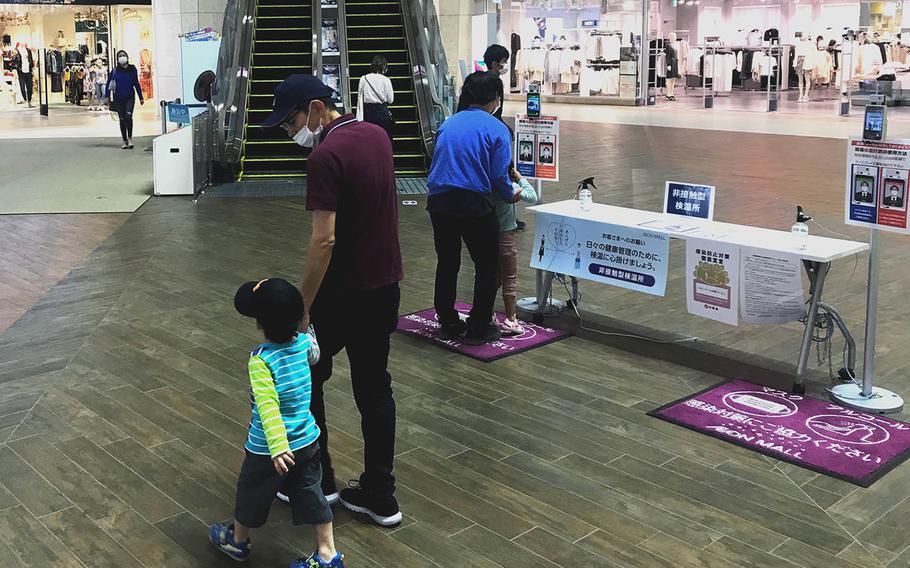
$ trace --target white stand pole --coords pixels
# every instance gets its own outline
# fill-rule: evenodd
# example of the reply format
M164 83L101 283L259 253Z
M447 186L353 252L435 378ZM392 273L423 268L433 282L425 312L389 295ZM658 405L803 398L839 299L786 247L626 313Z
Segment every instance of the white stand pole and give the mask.
M555 299L549 300L552 284L553 274L539 269L536 272L536 290L537 296L527 297L518 299L517 304L519 311L532 314L535 323L542 324L544 317L554 317L560 315L565 309L565 303ZM537 199L536 205L543 204L542 180L537 179L536 184Z
M831 389L831 396L837 402L848 407L875 414L884 414L900 412L903 408L903 399L895 393L873 385L876 332L879 262L878 250L879 240L879 230L874 228L871 230L867 296L867 306L863 368L863 383L861 387L856 382L839 385Z

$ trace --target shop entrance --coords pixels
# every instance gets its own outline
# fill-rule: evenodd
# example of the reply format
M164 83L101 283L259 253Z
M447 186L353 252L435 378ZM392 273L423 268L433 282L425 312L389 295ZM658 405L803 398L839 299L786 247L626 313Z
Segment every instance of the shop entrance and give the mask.
M107 81L116 51L123 49L129 54L130 62L138 68L142 91L146 99L154 99L154 45L151 2L140 0L140 4L84 5L71 3L53 4L0 4L0 33L3 67L0 85L0 111L37 111L43 104L51 112L102 112L106 110Z

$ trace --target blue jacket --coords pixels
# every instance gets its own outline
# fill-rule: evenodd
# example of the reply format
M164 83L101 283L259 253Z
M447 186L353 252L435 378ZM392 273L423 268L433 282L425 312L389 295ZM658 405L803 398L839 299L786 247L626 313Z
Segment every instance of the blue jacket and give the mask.
M512 201L513 187L508 173L512 159L511 140L508 128L498 119L481 109L474 108L458 112L443 123L439 129L427 184L429 196L442 194L453 190L470 191L492 197L495 191L501 199Z
M125 69L117 65L110 74L108 80L107 91L110 92L112 82L115 88L113 99L119 101L125 100L133 97L135 92L138 96L139 100L142 101L143 97L139 81L137 68L130 63Z

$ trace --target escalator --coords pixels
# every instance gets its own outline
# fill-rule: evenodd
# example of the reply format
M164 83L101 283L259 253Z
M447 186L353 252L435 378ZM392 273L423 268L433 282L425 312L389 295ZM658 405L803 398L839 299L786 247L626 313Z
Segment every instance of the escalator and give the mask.
M271 112L274 90L290 74L312 74L312 11L310 0L256 0L248 99L247 101L239 179L287 178L304 176L305 161L302 151L280 128L264 129L258 126Z
M350 108L356 108L359 79L370 71L370 65L374 56L382 55L389 61L388 75L392 82L396 99L390 108L396 123L393 139L393 148L396 173L401 176L421 176L427 173L427 161L417 105L417 99L402 10L401 1L361 0L346 0L344 6L350 88Z
M275 87L291 74L321 71L331 55L321 52L321 30L313 25L317 19L334 17L316 0L227 0L221 47L209 105L211 151L218 179L245 180L305 177L305 153L279 129L264 129L259 126L271 110ZM370 71L372 57L381 54L387 58L395 96L391 110L396 121L393 143L396 172L403 177L425 175L439 125L454 111L454 79L449 75L434 0L343 0L338 2L338 35L342 48L339 54L342 80L350 89L344 102L348 109L356 109L358 80Z

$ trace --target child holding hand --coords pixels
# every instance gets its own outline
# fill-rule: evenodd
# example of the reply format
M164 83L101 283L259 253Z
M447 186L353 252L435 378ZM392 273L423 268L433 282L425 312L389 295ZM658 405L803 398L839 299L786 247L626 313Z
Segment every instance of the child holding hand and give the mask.
M496 322L504 335L520 335L525 332L517 317L517 261L518 253L516 240L518 231L517 226L517 207L515 203L505 201L500 199L496 201L495 208L500 227L500 275L503 301L505 306L506 319L501 322ZM536 203L538 198L536 192L529 182L525 179L515 170L514 166L510 166L509 173L516 193L520 193L520 200L529 203Z

